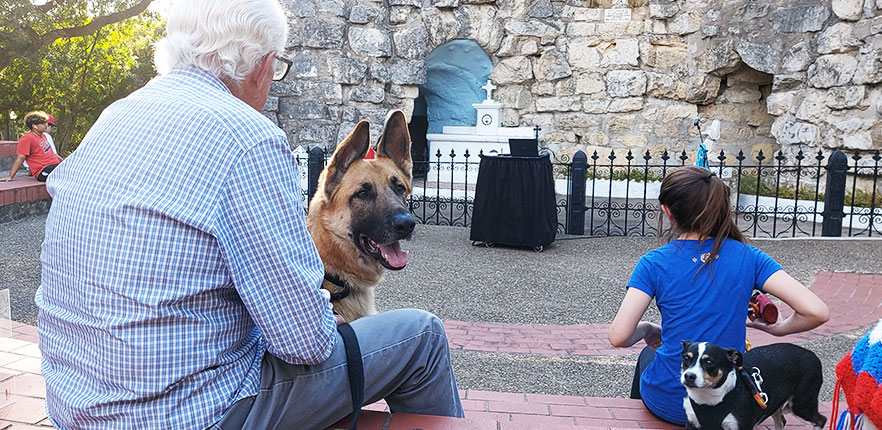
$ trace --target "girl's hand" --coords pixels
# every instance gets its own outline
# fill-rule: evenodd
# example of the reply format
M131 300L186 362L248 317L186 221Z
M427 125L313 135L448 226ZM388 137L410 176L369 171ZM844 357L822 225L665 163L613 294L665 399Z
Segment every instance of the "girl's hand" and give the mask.
M637 325L643 327L638 327L638 329L643 329L645 333L643 339L647 346L656 351L662 344L661 328L659 325L649 322L642 321Z

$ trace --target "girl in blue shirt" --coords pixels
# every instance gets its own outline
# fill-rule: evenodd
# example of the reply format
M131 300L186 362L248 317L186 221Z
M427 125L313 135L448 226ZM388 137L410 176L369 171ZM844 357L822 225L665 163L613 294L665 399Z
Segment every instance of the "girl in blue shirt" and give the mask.
M636 265L618 312L610 328L608 336L611 344L617 347L630 347L642 339L647 346L640 355L631 398L641 398L651 412L665 421L682 426L688 421L683 403L687 393L680 382L681 340L704 341L745 352L746 325L778 336L811 330L827 321L829 313L827 306L802 284L783 271L780 265L765 253L748 244L732 218L728 187L709 170L692 166L674 170L663 180L659 197L660 206L671 226L669 243L644 255ZM754 288L776 296L795 311L790 317L768 325L760 320L745 322L748 303ZM653 298L660 312L663 325L641 320Z

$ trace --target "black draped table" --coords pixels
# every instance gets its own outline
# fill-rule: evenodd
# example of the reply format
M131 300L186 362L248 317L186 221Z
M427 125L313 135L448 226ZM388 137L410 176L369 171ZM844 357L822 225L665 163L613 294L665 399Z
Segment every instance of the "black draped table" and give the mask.
M540 251L555 240L557 228L557 215L552 164L547 154L538 157L480 156L480 164L474 201L470 238L475 244L482 243L487 245L498 244L517 246L528 246Z

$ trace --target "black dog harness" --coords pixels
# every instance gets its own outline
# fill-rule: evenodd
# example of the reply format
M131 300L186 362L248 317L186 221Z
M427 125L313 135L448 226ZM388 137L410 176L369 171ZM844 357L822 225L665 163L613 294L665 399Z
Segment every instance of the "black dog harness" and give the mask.
M364 401L365 385L364 372L361 352L355 332L349 324L345 322L337 325L337 329L343 340L347 363L347 372L350 389L351 399L353 407L350 430L356 430L358 418L360 411ZM331 294L330 302L334 303L348 296L351 290L348 284L343 281L338 277L334 275L326 273L324 278L341 289L341 291Z
M333 284L342 290L336 293L331 293L330 300L331 303L337 302L346 297L350 294L350 288L348 284L341 279L335 275L326 272L324 278L324 279Z

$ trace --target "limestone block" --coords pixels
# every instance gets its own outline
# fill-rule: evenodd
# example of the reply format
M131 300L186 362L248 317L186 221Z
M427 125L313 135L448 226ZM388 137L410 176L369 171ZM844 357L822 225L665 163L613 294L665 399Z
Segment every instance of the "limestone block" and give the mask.
M705 25L701 26L701 32L703 37L708 38L717 36L719 32L719 27L714 25L715 26L703 26Z
M737 70L742 65L741 57L737 51L734 39L727 39L726 41L710 45L697 59L697 66L700 71L717 76L724 76Z
M494 99L500 103L505 107L520 109L527 109L532 103L532 94L529 88L521 85L507 85L505 86L501 86L494 91L493 95Z
M507 58L499 62L493 69L491 78L497 85L516 84L524 83L533 80L532 65L528 58L523 56L514 56L516 57Z
M603 35L608 36L621 37L626 35L635 36L642 34L643 30L643 25L642 21L632 21L623 23L611 22L605 22L597 24L597 33Z
M601 61L601 67L630 65L633 66L638 66L639 50L639 45L636 38L628 38L626 39L619 39L615 41L614 45L603 53Z
M303 40L303 45L307 47L320 48L342 48L344 39L345 24L325 21L314 19L309 19L304 23Z
M680 102L676 102L665 107L662 113L662 122L676 122L686 120L691 120L697 117L698 115L697 105L689 103Z
M360 83L366 74L368 66L359 61L349 58L339 57L328 57L327 62L328 68L332 81L337 83L352 84Z
M709 104L716 100L720 90L722 79L716 76L706 74L704 75L698 75L694 76L689 79L686 94L686 101L699 104Z
M433 7L440 8L457 8L460 4L460 0L430 0Z
M815 56L811 49L811 45L809 41L802 41L792 46L784 56L782 63L782 68L788 72L796 72L805 71L815 60Z
M631 130L636 123L637 114L625 114L623 115L614 115L610 117L607 122L607 129L613 131L622 131Z
M649 6L649 12L651 18L660 19L665 19L670 18L676 15L680 10L679 5L675 2L664 3L660 2L651 2Z
M743 41L737 46L737 51L740 56L742 61L749 66L754 69L765 73L772 74L776 73L781 59L781 54L769 44L751 43Z
M292 12L297 17L301 18L316 17L316 4L314 0L292 0L287 2L286 3L286 8Z
M326 13L335 16L345 16L345 3L341 0L322 0L318 2L319 12Z
M611 100L607 110L612 113L623 112L641 111L645 105L644 97L630 97L628 98L616 98Z
M776 139L779 144L805 144L812 145L819 140L819 130L817 126L796 121L792 116L781 116L775 120L771 128L771 133Z
M529 0L527 7L527 12L529 17L534 18L547 18L551 17L554 11L550 0Z
M660 20L652 20L650 26L651 24L651 33L660 35L668 33L666 23Z
M859 19L863 12L863 0L832 0L832 7L834 14L842 20L855 21Z
M539 45L536 40L532 39L528 40L524 41L520 48L520 55L526 56L530 56L539 53Z
M853 134L858 132L862 130L868 129L870 124L866 123L862 120L857 118L850 118L850 119L834 122L832 123L833 127L845 134Z
M589 113L595 113L593 114L606 113L607 112L610 104L610 99L606 99L592 100L584 100L582 109L584 113Z
M406 60L393 63L389 68L390 81L395 84L405 85L403 84L418 85L426 83L426 65L424 60Z
M467 23L462 27L466 29L465 38L473 40L479 45L489 52L495 52L501 45L505 32L500 21L496 15L496 8L492 6L464 6L463 8L467 15Z
M842 139L842 146L847 149L860 150L866 150L873 149L873 141L871 131L862 131L851 134L844 135Z
M875 49L870 49L866 52L860 54L859 59L853 81L856 84L876 84L882 82L882 52L878 47Z
M383 87L379 87L366 85L359 85L352 89L352 90L349 94L349 100L355 102L360 102L381 103L385 98L385 91Z
M647 72L647 95L651 97L684 100L689 86L680 79L668 74L664 74L651 72Z
M281 97L279 100L279 119L331 119L328 108L324 102L313 100L303 100L297 97Z
M569 62L574 69L579 69L593 71L600 67L601 56L597 48L599 40L595 38L579 38L571 41L569 45Z
M349 21L356 24L365 24L374 21L379 15L379 10L375 9L375 8L368 5L354 5L351 10L349 17Z
M395 53L400 57L410 59L415 59L424 58L429 53L428 38L428 34L424 27L420 26L415 26L394 33L393 38L395 49Z
M533 95L540 96L549 96L554 95L554 84L550 82L539 82L531 86L531 91Z
M603 10L599 8L579 8L574 11L573 19L576 21L582 21L595 22L603 20Z
M562 112L555 115L555 123L556 127L564 129L585 129L598 126L600 122L597 115L593 115L580 112Z
M776 9L773 13L771 18L774 30L778 32L789 33L800 33L820 31L824 26L830 15L830 9L822 5L815 6L797 6L793 7Z
M876 102L875 106L878 116L882 117L882 96L878 96Z
M580 97L576 96L571 96L567 97L542 97L535 100L536 108L537 112L547 112L570 111L576 111L580 110L582 106Z
M808 81L810 85L816 88L829 88L835 86L842 86L851 82L857 68L857 61L852 55L846 54L831 54L818 57L817 61L808 68Z
M876 149L882 149L882 121L875 122L870 131L873 147Z
M548 129L553 126L554 122L554 114L550 113L535 113L531 114L525 114L520 117L519 125L524 126L535 126L537 125L543 128Z
M737 10L735 18L747 21L759 18L762 18L768 15L769 7L770 5L766 3L756 3L752 2L741 6Z
M300 144L305 144L309 143L327 145L333 145L337 136L337 124L331 121L305 121L297 129L297 137Z
M394 84L390 86L390 94L395 97L405 99L416 99L419 95L419 86L415 85L400 85Z
M796 114L797 119L818 124L823 122L829 117L831 113L830 109L826 105L826 91L807 90L803 100L797 109Z
M882 33L882 16L871 19L865 19L853 24L853 30L852 35L859 40L864 40L873 35L876 34Z
M295 54L292 59L293 64L289 76L293 76L297 78L313 78L318 76L317 68L318 68L316 56L314 52L308 51L302 51Z
M866 88L863 86L848 86L846 87L836 87L829 89L826 95L826 106L835 110L849 109L858 107L864 99L866 92Z
M392 55L392 44L388 33L378 29L373 28L355 27L350 27L348 33L348 39L350 48L358 54L370 57L387 57Z
M408 6L391 6L389 9L389 22L394 25L397 24L403 24L407 22L410 17L412 12L412 8Z
M732 85L734 86L727 87L720 97L724 101L732 103L751 103L759 101L762 97L762 94L757 86L745 85Z
M757 127L767 123L770 119L766 111L766 107L761 103L756 103L748 110L747 122L748 126Z
M520 115L517 109L513 109L503 108L501 114L500 124L505 127L517 127L520 119Z
M579 138L579 144L584 145L607 147L609 144L609 139L608 135L604 132L599 130L590 130L578 136ZM600 152L605 154L605 150ZM588 162L591 162L590 157ZM588 153L589 157L592 155Z
M562 79L555 82L554 87L554 94L558 96L571 96L576 95L576 80L571 77L570 78Z
M370 77L382 83L388 82L390 78L389 68L382 62L378 60L373 60L370 65L369 70Z
M637 148L641 149L645 148L648 141L646 136L642 134L625 134L627 135L618 136L613 139L613 141L626 148Z
M565 57L556 49L551 48L545 51L536 61L534 70L537 81L555 81L572 75L572 71Z
M506 23L504 28L509 33L521 36L535 36L540 37L547 36L551 36L555 37L561 34L560 30L544 22L536 20L526 21L511 20Z
M646 91L647 80L646 75L643 71L625 70L614 70L606 73L605 78L606 86L607 93L612 97L623 97L642 96Z
M567 36L572 37L582 37L591 36L597 33L596 27L597 27L595 23L583 22L574 22L567 25L566 32Z
M818 39L818 45L817 50L819 54L841 53L854 50L863 43L853 36L853 24L841 22L831 26L819 34Z
M453 12L445 11L441 11L437 13L426 12L422 14L429 36L433 46L438 46L457 38L463 24L459 22Z
M575 92L578 94L595 94L604 91L606 87L602 76L598 73L580 73L575 75Z
M779 92L773 93L766 98L767 113L771 115L778 116L794 111L794 106L795 92L791 91L786 92Z
M702 22L701 17L695 13L690 12L688 13L683 13L667 23L667 28L668 32L680 35L684 35L697 32L701 28Z
M772 89L774 91L787 91L798 88L803 86L806 79L806 72L796 72L798 73L780 74L774 75Z

